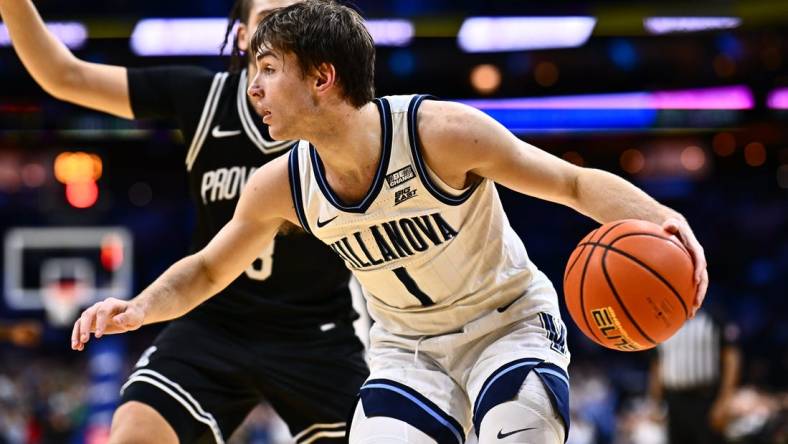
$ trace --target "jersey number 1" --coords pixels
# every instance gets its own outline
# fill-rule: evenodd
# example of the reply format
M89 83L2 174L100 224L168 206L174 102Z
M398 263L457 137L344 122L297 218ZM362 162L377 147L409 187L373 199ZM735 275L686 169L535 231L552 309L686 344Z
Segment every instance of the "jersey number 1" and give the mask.
M270 244L253 262L245 271L245 273L249 279L260 281L266 280L271 275L275 240L272 240Z

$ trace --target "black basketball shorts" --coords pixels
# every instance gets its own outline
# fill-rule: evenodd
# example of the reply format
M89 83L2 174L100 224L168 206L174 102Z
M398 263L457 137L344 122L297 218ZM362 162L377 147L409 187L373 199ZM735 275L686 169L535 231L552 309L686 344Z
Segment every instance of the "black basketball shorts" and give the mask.
M350 323L291 335L257 335L254 339L238 337L217 326L186 319L179 319L169 324L142 355L122 389L122 402L137 401L151 406L173 427L181 443L224 443L255 406L263 400L267 401L287 424L298 444L345 442L345 423L352 413L359 388L368 375L362 347ZM250 324L249 328L261 328Z

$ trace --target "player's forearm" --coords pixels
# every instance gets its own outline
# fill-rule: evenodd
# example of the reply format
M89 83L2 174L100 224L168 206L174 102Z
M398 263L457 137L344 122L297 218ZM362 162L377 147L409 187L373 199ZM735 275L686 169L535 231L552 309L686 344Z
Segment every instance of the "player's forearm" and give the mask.
M601 170L591 169L583 169L577 178L575 185L575 203L573 207L578 211L602 223L623 219L637 219L650 221L661 225L668 218L684 219L681 214L661 204L637 187L618 176Z
M47 28L30 0L0 0L0 14L12 40L14 48L26 68L39 85L56 97L74 74L75 67L79 61L64 44L59 41Z
M138 305L144 313L144 324L148 324L170 320L184 315L219 291L223 287L212 280L204 264L199 255L191 255L175 263L132 301L132 304Z

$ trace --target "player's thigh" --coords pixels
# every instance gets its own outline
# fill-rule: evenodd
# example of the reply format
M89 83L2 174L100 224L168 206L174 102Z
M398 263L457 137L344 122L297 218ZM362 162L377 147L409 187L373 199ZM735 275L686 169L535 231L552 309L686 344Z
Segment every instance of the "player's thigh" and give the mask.
M109 444L178 444L179 440L172 426L152 407L140 402L132 401L123 404L117 409L113 417Z
M297 444L315 444L325 442L343 442L346 438L346 424L355 405L359 389L370 374L364 356L364 350L351 325L347 322L313 336L305 334L277 343L264 344L253 353L255 359L251 362L256 376L255 386L284 421Z
M562 418L554 408L553 401L544 384L536 372L531 371L526 378L516 397L512 400L498 404L490 409L481 420L479 432L479 443L528 443L563 444L566 432Z
M526 300L514 304L509 310L521 310L524 318L506 327L506 331L482 350L471 370L467 384L469 394L473 402L473 420L475 429L480 435L480 443L490 439L497 440L500 428L493 431L488 425L485 431L481 431L482 423L492 414L496 419L510 410L524 415L533 410L543 415L547 413L529 405L534 401L539 401L544 409L553 408L551 415L560 416L558 423L568 429L569 419L569 379L566 369L569 362L569 355L566 348L563 324L558 316L541 310L550 307L548 303L531 307L530 301ZM532 427L515 423L510 424L512 430L502 427L502 438L509 438L508 431ZM538 390L531 399L527 397L528 393L522 390L529 384ZM530 438L523 442L532 442ZM486 431L486 438L481 436Z
M421 444L436 444L437 441L422 431L407 422L402 420L384 416L367 417L364 412L363 406L359 403L356 408L352 420L349 438L350 444L400 444L404 443Z
M362 387L349 429L349 440L352 444L385 443L401 443L408 442L417 443L460 444L464 443L466 427L464 420L465 416L458 413L458 406L467 406L465 395L460 390L456 390L451 386L456 384L443 374L436 374L429 378L418 378L400 382L383 375L377 375L373 372L372 378L381 377L368 380Z
M204 325L179 320L170 324L157 338L153 345L141 357L123 387L121 393L122 406L131 403L143 404L153 409L174 431L180 444L193 444L205 442L223 443L235 430L249 413L261 400L260 394L250 382L246 371L248 356L247 350L241 349L220 330ZM118 417L118 430L128 420Z
M395 337L382 338L379 331L373 338L370 354L370 377L360 389L358 402L350 427L350 443L400 443L404 442L450 444L464 443L465 433L470 423L470 407L466 392L430 358L423 353L417 354L409 347L417 345L400 341Z

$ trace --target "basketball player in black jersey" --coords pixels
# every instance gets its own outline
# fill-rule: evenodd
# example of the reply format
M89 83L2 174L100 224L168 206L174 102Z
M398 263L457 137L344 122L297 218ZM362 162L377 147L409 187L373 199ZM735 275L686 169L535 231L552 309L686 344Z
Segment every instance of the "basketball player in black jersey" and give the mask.
M355 317L347 285L350 273L332 252L313 237L294 233L280 236L222 294L168 325L140 359L123 388L122 402L113 419L110 442L159 443L224 442L262 398L267 400L287 423L298 443L337 442L345 438L345 419L352 408L357 390L368 374L361 345L351 326ZM240 21L233 51L235 69L228 73L213 73L198 67L162 67L135 69L95 64L79 60L46 29L30 0L0 0L0 13L12 37L16 51L32 76L46 91L58 98L125 118L174 117L189 146L185 159L191 195L198 207L197 227L193 240L194 251L203 248L232 216L241 190L255 169L283 153L293 143L273 141L246 96L247 81L255 76L255 63L241 59L257 23L272 9L294 3L290 0L238 0L232 10L228 34L235 20Z

